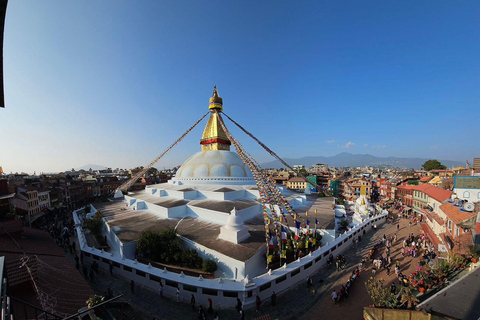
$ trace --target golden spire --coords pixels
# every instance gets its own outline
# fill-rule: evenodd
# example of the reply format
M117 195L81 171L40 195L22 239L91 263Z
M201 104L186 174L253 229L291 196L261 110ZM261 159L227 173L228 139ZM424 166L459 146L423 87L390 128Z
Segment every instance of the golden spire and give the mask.
M218 92L215 84L212 97L209 100L209 109L212 110L216 109L219 111L223 111L223 100L218 94Z
M223 150L230 151L230 147L231 143L228 138L226 134L219 123L218 116L216 111L223 111L223 101L221 97L219 97L218 92L216 86L214 86L213 94L209 101L209 108L212 112L203 133L200 143L202 146L202 151Z

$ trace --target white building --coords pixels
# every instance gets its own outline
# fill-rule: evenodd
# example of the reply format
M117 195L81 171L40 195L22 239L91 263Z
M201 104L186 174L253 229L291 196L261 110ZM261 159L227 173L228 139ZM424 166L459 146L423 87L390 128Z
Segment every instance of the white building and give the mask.
M51 208L50 195L50 191L48 190L40 190L42 191L38 191L38 203L41 211L45 210L46 209Z
M328 171L328 166L329 165L325 164L318 163L313 165L310 170L312 172L323 172Z

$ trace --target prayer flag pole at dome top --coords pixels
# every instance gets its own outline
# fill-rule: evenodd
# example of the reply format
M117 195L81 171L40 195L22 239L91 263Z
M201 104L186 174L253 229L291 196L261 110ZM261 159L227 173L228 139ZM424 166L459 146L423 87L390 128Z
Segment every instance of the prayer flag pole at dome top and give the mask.
M118 188L114 193L118 192L118 190L122 191L126 191L140 178L157 162L168 152L174 147L192 130L210 113L210 111L205 114L191 127L171 145L160 155L143 169L133 176L132 178L121 185Z

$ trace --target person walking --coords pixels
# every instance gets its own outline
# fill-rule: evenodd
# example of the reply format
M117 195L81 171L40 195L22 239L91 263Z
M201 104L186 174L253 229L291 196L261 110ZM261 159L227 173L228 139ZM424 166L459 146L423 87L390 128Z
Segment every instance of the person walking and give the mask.
M110 260L109 267L110 275L113 276L113 264Z
M131 293L134 294L135 284L133 279L132 281L131 279L130 284Z
M259 296L257 294L256 298L256 302L255 304L256 308L256 312L259 312L260 304L261 304L261 300Z
M334 289L332 293L331 292L331 297L334 302L335 305L337 303L338 295L336 291Z
M160 281L159 286L160 284L159 290L160 296L163 300L163 285Z
M213 313L213 302L211 298L209 298L207 299L209 307L208 308L207 312L209 313Z
M195 311L195 302L196 304L195 298L193 294L191 294L191 306L194 311Z
M245 320L245 315L243 310L241 308L239 312L240 314L239 320Z
M237 303L236 308L237 312L241 313L240 312L242 308L242 304L241 300L237 297Z
M274 306L276 305L276 295L275 291L272 291L271 300L271 305Z
M180 291L178 287L177 286L176 293L176 299L178 303L179 301L180 295Z

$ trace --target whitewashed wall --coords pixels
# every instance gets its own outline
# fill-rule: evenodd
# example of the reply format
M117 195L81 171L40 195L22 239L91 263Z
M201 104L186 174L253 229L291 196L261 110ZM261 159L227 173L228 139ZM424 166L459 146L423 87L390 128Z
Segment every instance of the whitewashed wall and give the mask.
M76 225L79 245L84 254L84 260L90 264L95 258L102 269L108 270L110 261L115 264L114 273L154 290L159 290L159 280L164 284L164 294L175 298L176 287L180 287L180 299L189 301L191 294L195 294L197 301L204 301L211 297L215 306L232 307L236 306L236 297L240 298L247 309L254 306L257 294L263 300L268 299L274 290L277 294L304 280L324 265L329 254L337 255L352 245L352 241L358 234L362 236L371 229L373 224L381 225L385 222L387 214L384 210L380 215L371 218L305 257L289 264L247 281L238 281L219 279L212 280L188 276L155 268L132 260L123 258L117 253L108 253L89 247L86 242L75 210L73 214Z

